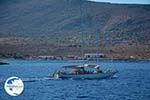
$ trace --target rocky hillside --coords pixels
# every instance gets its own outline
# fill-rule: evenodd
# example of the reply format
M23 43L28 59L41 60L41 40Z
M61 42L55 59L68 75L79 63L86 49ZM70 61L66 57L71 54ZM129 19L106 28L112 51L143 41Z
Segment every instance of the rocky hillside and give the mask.
M73 45L77 45L76 44L80 45L83 39L85 41L84 43L88 45L93 45L98 41L95 41L96 37L100 37L100 43L105 45L110 44L114 45L117 44L129 44L136 43L140 44L149 45L150 43L150 5L118 4L102 3L94 2L83 0L0 0L0 53L11 53L12 50L20 51L16 47L21 47L21 51L25 51L28 47L27 46L32 47L33 44L36 49L35 44L41 45L45 44L52 45L56 46L61 44L66 46ZM48 48L44 50L49 50ZM42 49L36 50L38 51Z
M10 36L31 37L35 37L35 36L39 37L43 36L44 37L51 36L57 34L62 34L62 35L66 34L73 35L77 34L81 31L85 33L89 33L92 34L97 29L99 33L106 33L106 35L109 35L117 37L122 37L125 39L136 38L140 41L143 42L147 41L146 42L150 40L150 35L149 37L150 31L150 5L139 5L115 4L103 3L91 2L84 0L1 0L0 5L0 37ZM82 15L80 12L80 5L81 7ZM140 40L143 39L145 40Z

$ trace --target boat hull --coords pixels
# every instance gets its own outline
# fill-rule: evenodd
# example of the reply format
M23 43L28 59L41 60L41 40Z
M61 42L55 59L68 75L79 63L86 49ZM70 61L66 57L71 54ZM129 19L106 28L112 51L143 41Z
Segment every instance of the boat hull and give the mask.
M4 62L0 62L0 65L5 65L9 63Z
M111 77L115 76L113 75L117 73L118 72L108 72L106 73L100 73L86 74L72 74L68 75L70 74L64 75L62 74L58 74L54 75L58 78L65 79L103 79Z

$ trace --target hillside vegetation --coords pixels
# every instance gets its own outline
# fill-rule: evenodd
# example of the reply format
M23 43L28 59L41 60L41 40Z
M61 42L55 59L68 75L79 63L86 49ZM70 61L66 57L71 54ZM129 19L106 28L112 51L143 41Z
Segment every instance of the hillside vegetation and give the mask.
M62 54L66 55L71 54L75 51L75 55L80 55L81 47L83 43L86 52L94 52L97 50L95 49L90 50L90 48L95 46L98 43L101 49L101 52L106 52L105 48L110 47L109 50L112 49L121 47L125 50L130 50L127 52L130 52L128 57L132 55L131 52L136 56L143 58L150 58L149 43L150 45L150 5L126 4L116 4L97 2L92 2L84 0L0 0L0 51L1 55L9 54L30 55L49 55ZM116 52L123 57L122 54L123 53L120 49L116 49L115 53ZM133 46L137 46L140 52L137 54L136 49L138 49ZM141 55L141 49L145 56ZM121 57L119 56L115 55L115 57ZM129 49L126 48L133 48Z

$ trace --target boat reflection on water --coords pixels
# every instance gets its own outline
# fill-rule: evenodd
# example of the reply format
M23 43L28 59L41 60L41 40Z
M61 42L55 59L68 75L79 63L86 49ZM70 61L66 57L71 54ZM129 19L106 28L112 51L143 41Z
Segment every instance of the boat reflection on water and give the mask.
M112 77L119 71L115 70L107 70L105 71L100 69L99 65L89 64L84 64L82 65L75 65L67 66L63 66L61 70L58 70L53 73L53 77L56 78L67 79L71 78L72 79L103 79ZM71 72L70 70L71 68Z

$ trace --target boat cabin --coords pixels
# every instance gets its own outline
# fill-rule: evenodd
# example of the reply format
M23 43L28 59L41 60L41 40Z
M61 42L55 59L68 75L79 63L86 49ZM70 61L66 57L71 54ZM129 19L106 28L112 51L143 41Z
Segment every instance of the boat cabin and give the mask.
M89 74L98 73L102 73L102 71L100 69L99 65L93 65L85 64L83 65L79 65L81 66L75 65L68 66L64 66L62 67L66 70L61 72L61 73L66 74L64 73L69 74L65 71L68 69L71 69L72 71L68 73L71 74Z

